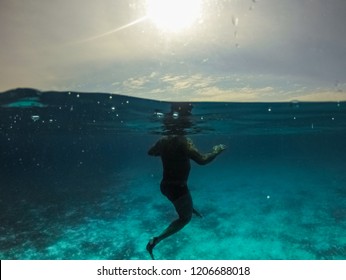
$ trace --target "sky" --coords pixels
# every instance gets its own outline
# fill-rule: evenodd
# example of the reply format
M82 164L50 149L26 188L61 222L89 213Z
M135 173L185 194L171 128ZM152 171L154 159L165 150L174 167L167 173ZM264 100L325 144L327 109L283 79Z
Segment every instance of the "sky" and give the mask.
M127 0L0 0L0 92L19 87L29 87L41 90L47 90L112 93L152 99L172 101L234 101L251 102L288 101L341 101L346 99L346 0Z

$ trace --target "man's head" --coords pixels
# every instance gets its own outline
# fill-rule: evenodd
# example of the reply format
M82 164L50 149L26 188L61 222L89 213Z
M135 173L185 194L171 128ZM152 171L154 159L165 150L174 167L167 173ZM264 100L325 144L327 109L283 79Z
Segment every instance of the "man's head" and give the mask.
M191 113L193 106L191 103L177 102L175 102L171 104L171 111L167 114L165 115L164 122L165 131L164 134L171 135L186 135L187 131L186 130L192 127L192 123L190 119Z

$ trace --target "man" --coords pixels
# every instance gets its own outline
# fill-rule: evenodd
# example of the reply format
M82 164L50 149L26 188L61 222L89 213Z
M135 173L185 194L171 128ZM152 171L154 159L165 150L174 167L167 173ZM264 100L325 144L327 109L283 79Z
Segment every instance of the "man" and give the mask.
M163 177L160 186L161 191L173 204L178 214L179 218L171 223L160 235L151 239L147 244L146 249L154 260L153 250L156 245L164 239L181 230L184 226L188 224L193 214L202 217L193 207L192 198L188 189L187 182L190 170L190 159L201 165L205 165L215 159L220 153L226 149L226 146L221 144L213 147L211 152L206 154L200 153L193 144L192 140L182 135L171 135L160 139L148 152L149 155L154 156L160 156L162 161L163 169Z

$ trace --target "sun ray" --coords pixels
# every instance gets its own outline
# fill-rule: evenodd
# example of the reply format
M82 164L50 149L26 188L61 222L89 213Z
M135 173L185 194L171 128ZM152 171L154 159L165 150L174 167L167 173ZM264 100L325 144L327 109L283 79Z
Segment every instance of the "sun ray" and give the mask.
M76 42L79 43L84 43L96 40L103 37L108 36L112 34L116 33L132 26L142 22L148 19L148 17L146 16L144 16L129 23L121 26L112 30L106 32L89 38Z

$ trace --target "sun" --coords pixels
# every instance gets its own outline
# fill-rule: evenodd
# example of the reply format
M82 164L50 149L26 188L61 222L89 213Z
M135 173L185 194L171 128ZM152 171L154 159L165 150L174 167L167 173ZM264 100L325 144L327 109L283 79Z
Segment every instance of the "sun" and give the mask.
M201 16L202 10L202 0L146 0L147 15L148 19L152 21L158 28L164 31L173 32L178 32L190 27L195 23L196 23Z

